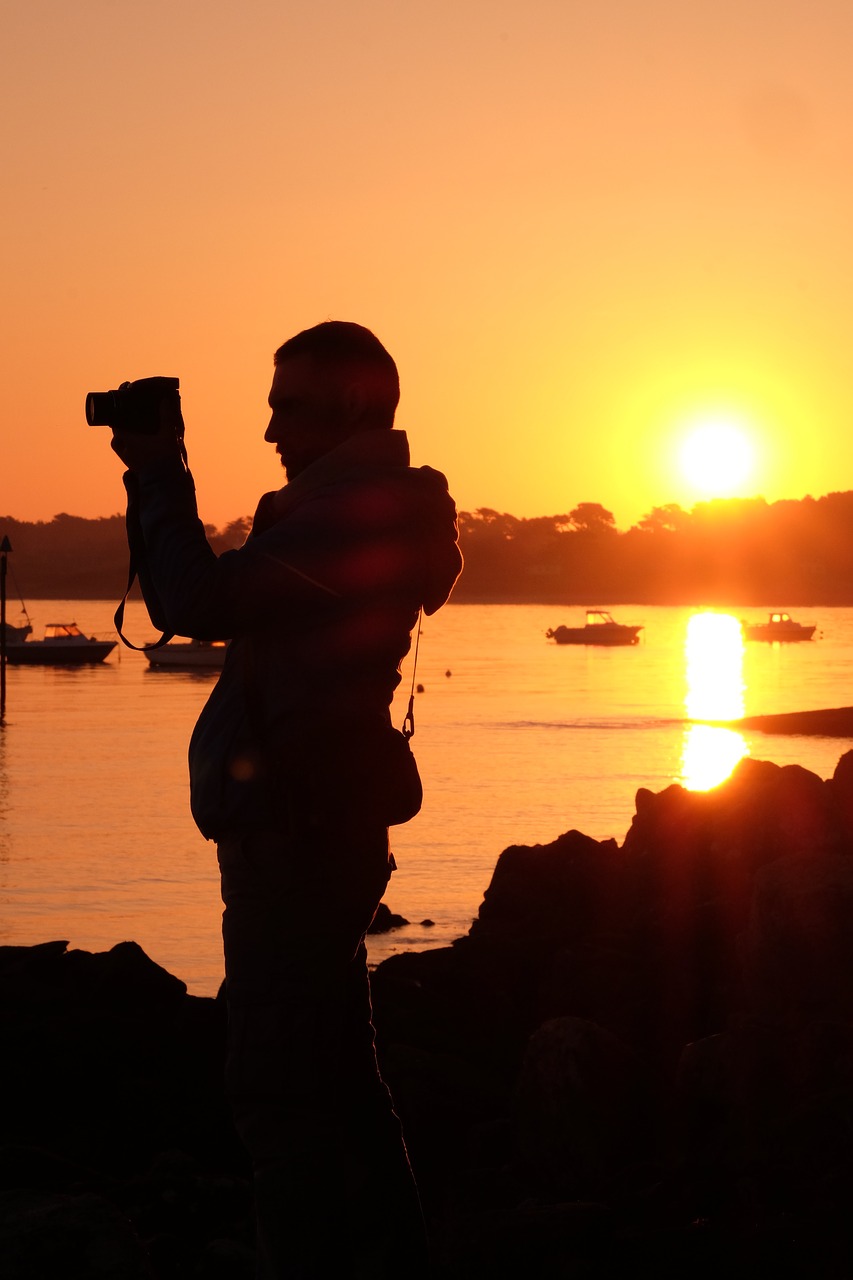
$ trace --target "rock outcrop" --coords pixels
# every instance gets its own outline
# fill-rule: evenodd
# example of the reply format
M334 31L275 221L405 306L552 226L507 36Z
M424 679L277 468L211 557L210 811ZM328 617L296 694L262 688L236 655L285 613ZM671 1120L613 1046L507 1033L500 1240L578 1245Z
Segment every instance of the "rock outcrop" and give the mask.
M744 759L728 782L708 793L639 791L633 823L622 846L571 831L548 846L512 847L502 853L470 934L445 951L397 955L375 974L374 994L385 1069L405 1120L415 1161L428 1173L448 1275L471 1275L473 1263L523 1267L527 1275L621 1276L644 1262L653 1274L754 1274L758 1269L799 1276L850 1275L853 1240L848 1223L853 1169L853 751L827 782L801 768Z
M853 1109L853 751L826 782L801 768L747 760L714 792L639 791L632 826L621 846L570 831L547 846L512 847L501 853L472 930L449 948L393 956L377 968L372 981L380 1058L402 1116L436 1247L436 1273L454 1280L513 1269L526 1276L620 1277L641 1268L658 1277L774 1274L832 1278L850 1275ZM0 1248L7 1277L251 1277L251 1198L246 1163L232 1133L221 1089L223 1001L198 999L128 942L101 956L75 952L60 942L30 948L0 947L0 993L5 1051L0 1058L3 1147L0 1151Z

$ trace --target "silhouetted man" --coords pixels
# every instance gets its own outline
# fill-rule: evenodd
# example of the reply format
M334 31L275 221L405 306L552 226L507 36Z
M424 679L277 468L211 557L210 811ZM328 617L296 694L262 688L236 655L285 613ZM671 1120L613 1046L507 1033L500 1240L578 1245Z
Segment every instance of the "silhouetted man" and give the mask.
M420 1209L398 1121L376 1065L364 939L393 869L387 827L416 808L404 743L390 724L389 706L421 607L430 614L445 602L461 568L453 503L441 473L410 467L406 435L392 427L400 390L394 361L371 332L353 323L327 322L294 336L276 352L266 440L274 444L287 474L286 487L261 498L246 545L216 559L197 516L193 482L180 454L181 421L177 403L163 401L157 435L114 433L113 447L127 465L128 533L151 617L164 630L201 639L231 639L223 672L200 717L190 744L191 811L204 835L217 841L221 872L229 1038L227 1083L236 1123L254 1163L261 1277L359 1277L423 1272L426 1254Z

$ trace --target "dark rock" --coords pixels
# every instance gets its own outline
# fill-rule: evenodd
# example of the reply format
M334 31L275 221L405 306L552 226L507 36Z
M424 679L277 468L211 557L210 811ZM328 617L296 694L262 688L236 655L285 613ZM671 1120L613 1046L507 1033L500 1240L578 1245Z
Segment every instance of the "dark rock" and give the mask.
M222 1089L225 1011L220 1002L187 996L185 985L152 962L136 944L122 944L100 955L71 950L62 942L30 948L0 948L0 1021L5 1052L0 1057L0 1122L6 1145L0 1151L0 1187L4 1188L3 1274L48 1280L53 1276L171 1277L182 1272L153 1262L162 1233L165 1206L163 1176L145 1173L161 1153L182 1144L197 1168L195 1184L171 1222L189 1259L183 1274L195 1274L195 1258L207 1238L221 1234L223 1222L247 1222L245 1236L252 1241L246 1163L234 1136ZM7 1251L15 1269L4 1268Z
M449 1280L512 1269L531 1277L559 1274L597 1280L644 1270L661 1277L774 1274L832 1279L849 1274L853 1182L853 752L846 753L828 782L801 768L744 759L727 782L706 794L675 787L637 794L636 814L622 846L569 831L548 845L514 846L501 853L472 930L448 948L392 956L377 967L372 979L378 1053L407 1134L442 1274ZM7 1148L0 1150L0 1246L18 1268L5 1274L51 1280L59 1240L91 1275L167 1280L185 1275L241 1279L252 1271L251 1183L223 1098L224 1000L198 1000L129 942L94 957L59 942L0 949L0 1017L6 1053L0 1057L0 1117ZM43 1239L22 1271L37 1222ZM378 923L403 923L384 908ZM104 1250L87 1258L96 1234Z
M522 1065L514 1101L514 1130L518 1157L535 1187L562 1201L601 1192L603 1185L621 1169L647 1157L653 1148L647 1122L652 1102L646 1071L635 1055L604 1028L577 1018L563 1017L547 1021L530 1037Z
M831 852L818 857L813 849L802 855L783 857L762 869L755 877L750 916L742 941L746 1004L753 1012L803 1023L815 1017L853 1019L853 856Z
M144 1251L129 1222L113 1205L95 1195L70 1196L31 1191L6 1192L0 1198L0 1254L3 1260L3 1280L152 1280Z
M599 918L612 885L614 864L620 860L615 840L598 842L576 831L570 831L548 846L511 846L500 855L469 937L476 940L500 938L505 944L521 937L527 944L536 936L544 947L551 946L568 932L585 931Z
M0 1191L12 1191L24 1187L31 1191L50 1192L78 1192L96 1185L102 1178L92 1167L82 1165L43 1149L29 1146L8 1144L0 1147Z
M410 922L402 916L392 912L383 901L379 906L372 922L368 930L368 934L380 934L406 925Z
M470 1249L486 1258L510 1257L521 1203L537 1203L546 1218L566 1198L606 1203L618 1222L611 1240L597 1244L602 1276L621 1259L646 1257L653 1268L716 1265L742 1251L750 1267L783 1265L786 1245L776 1226L784 1213L815 1247L816 1273L850 1243L843 1192L853 1190L853 1158L843 1115L853 1102L853 755L847 754L829 783L801 768L745 759L725 784L705 794L673 786L658 794L638 792L636 815L622 848L571 831L547 846L513 847L502 853L469 936L443 952L394 957L378 967L374 984L380 1042L394 1077L398 1039L455 1054L477 1067L488 1087L471 1133L504 1134L501 1155L480 1141L477 1152L491 1151L491 1174L525 1191L499 1216L479 1208L472 1188L483 1184L484 1168L453 1184L457 1201L444 1220L458 1254ZM440 1104L428 1080L403 1075L392 1081L404 1122L412 1112L428 1145ZM654 1187L654 1209L636 1176L641 1169ZM547 1273L545 1244L528 1274ZM820 1209L810 1187L830 1188ZM440 1107L449 1105L445 1076ZM440 1159L425 1163L432 1176Z

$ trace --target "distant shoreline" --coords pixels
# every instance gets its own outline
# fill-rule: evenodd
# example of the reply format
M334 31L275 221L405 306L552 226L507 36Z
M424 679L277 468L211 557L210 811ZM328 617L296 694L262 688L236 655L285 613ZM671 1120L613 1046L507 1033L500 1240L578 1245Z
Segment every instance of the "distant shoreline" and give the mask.
M618 598L599 593L588 593L574 597L526 594L517 596L496 593L468 592L458 585L447 604L484 606L509 605L552 608L556 610L584 610L588 608L604 607L622 610L637 610L645 608L671 608L720 609L744 611L783 607L790 610L813 610L823 608L853 608L853 591L848 599L800 599L788 594L783 599L773 596L758 596L748 599L719 598L713 599L697 596L693 598ZM66 584L66 590L52 589L26 593L27 605L51 601L119 601L124 593L124 586L114 590L90 587L73 590ZM7 588L7 610L13 610L19 599L17 592ZM143 599L136 584L127 599L133 601Z
M713 500L686 511L673 504L655 508L627 531L618 531L611 513L596 503L581 503L566 515L520 518L486 508L458 513L459 544L466 564L452 597L455 604L529 604L554 608L617 607L709 607L720 601L729 609L853 607L853 490L821 497L768 503L761 499ZM7 594L32 599L86 599L121 598L127 581L128 555L125 522L120 515L94 520L61 514L48 523L31 523L0 517L0 533L11 541ZM219 529L205 523L204 532L215 555L242 546L252 523L246 515Z

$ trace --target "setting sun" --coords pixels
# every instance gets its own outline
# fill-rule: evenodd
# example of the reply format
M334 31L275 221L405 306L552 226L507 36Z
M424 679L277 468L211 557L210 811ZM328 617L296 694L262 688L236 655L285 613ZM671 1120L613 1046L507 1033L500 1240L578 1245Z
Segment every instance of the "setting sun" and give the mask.
M738 494L746 483L752 480L755 467L755 450L747 433L733 418L709 417L695 423L684 440L679 451L679 464L682 475L697 490L709 497L726 497Z
M440 468L460 511L489 509L531 519L599 502L625 533L655 508L728 498L813 499L853 485L853 379L849 379L849 227L853 166L829 160L848 155L853 89L849 68L849 4L786 4L783 24L769 0L743 5L604 4L402 5L391 22L384 3L285 6L264 0L210 6L200 41L196 5L69 4L17 5L2 47L6 243L15 246L4 271L3 389L5 513L35 523L63 513L97 520L124 507L119 472L102 429L87 430L82 408L87 393L158 373L178 377L202 519L221 528L255 510L258 494L282 483L279 461L263 440L272 351L287 337L323 318L353 319L375 331L397 362L403 390L397 424L408 433L414 464ZM270 167L286 119L289 163ZM63 333L44 375L44 334ZM152 94L150 66L174 92ZM113 52L133 44L133 67ZM283 48L289 50L286 84L279 73Z

